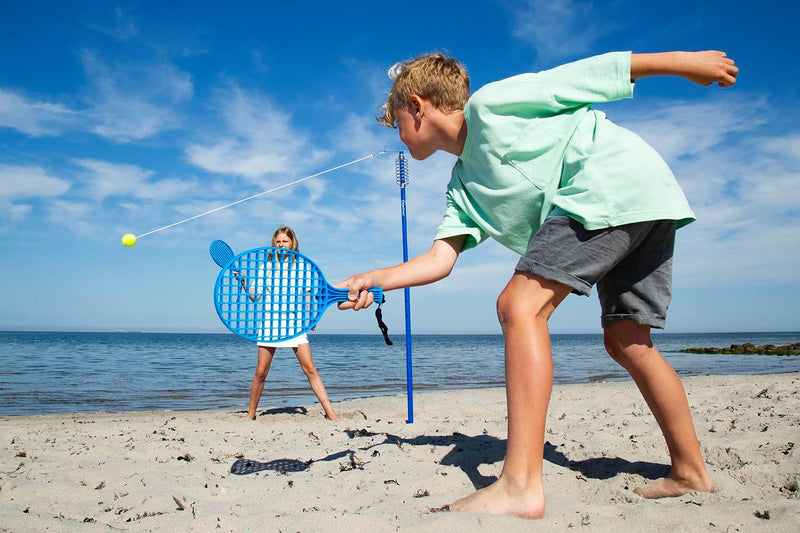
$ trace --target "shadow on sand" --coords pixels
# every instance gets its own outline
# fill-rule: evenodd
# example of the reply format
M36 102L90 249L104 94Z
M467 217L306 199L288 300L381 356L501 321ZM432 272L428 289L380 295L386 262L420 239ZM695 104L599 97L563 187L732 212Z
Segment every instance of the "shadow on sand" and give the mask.
M480 473L479 467L484 464L493 464L505 459L506 440L487 435L468 436L457 432L444 436L421 435L413 438L403 438L389 433L376 433L362 429L358 430L349 429L345 431L351 439L384 436L384 441L365 446L339 451L322 458L305 461L294 459L280 459L264 462L248 459L238 459L231 468L232 473L242 475L267 470L277 471L283 473L307 470L313 462L324 462L342 460L340 467L342 471L362 468L367 463L356 456L358 452L372 452L373 457L379 456L378 446L393 445L402 449L406 446L434 446L451 449L440 459L439 464L458 467L466 474L475 488L480 489L496 481L496 476L487 476ZM622 473L635 474L651 480L665 477L670 471L669 465L641 461L633 462L617 457L603 457L572 461L554 445L546 441L543 460L579 473L590 479L610 479Z

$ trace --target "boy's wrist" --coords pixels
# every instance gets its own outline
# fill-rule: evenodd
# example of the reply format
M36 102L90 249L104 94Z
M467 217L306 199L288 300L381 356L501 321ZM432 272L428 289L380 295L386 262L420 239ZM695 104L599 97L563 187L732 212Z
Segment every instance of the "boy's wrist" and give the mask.
M661 53L646 53L642 54L634 53L631 54L631 79L634 80L644 77L658 75L673 75L681 73L681 65L685 63L685 56L683 52L663 52Z

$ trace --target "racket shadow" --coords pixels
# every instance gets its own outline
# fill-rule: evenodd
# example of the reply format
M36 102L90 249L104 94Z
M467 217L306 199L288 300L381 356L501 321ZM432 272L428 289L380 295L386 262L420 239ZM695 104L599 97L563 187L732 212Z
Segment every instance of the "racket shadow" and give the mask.
M281 414L294 415L308 415L308 409L303 406L291 406L287 407L270 408L264 409L258 413L258 416L277 415ZM237 414L245 414L249 411L242 409L233 412Z
M292 406L288 407L270 408L262 410L259 414L259 416L275 415L279 414L300 415L308 415L308 408L301 406Z
M275 471L280 473L297 472L303 471L309 468L310 462L305 462L295 459L278 459L266 462L262 462L250 459L243 458L235 461L231 467L230 472L236 475L246 475L264 471Z

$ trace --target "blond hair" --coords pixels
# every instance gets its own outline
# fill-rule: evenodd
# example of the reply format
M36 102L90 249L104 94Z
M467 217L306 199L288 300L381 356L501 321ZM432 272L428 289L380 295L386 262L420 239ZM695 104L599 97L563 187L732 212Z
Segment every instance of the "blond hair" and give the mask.
M290 249L295 251L299 251L299 242L294 231L290 227L286 226L280 226L274 233L272 239L272 247L276 246L276 240L279 234L285 234L291 241L291 245Z
M392 87L377 119L380 124L389 127L396 127L395 109L401 109L409 105L411 95L415 94L429 101L441 111L447 113L463 109L469 97L470 83L466 68L456 60L437 52L423 55L394 65L390 70L390 76L394 79Z

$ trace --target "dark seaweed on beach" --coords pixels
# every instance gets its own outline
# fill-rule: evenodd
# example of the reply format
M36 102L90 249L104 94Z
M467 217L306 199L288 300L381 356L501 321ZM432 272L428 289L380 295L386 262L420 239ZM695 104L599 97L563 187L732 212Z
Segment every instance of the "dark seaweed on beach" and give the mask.
M363 469L363 466L370 462L359 459L353 451L349 451L349 460L344 461L340 463L340 472L343 472L358 469Z
M146 511L140 514L139 513L134 517L129 517L125 522L134 522L140 520L144 518L157 516L162 515L167 513L163 512L152 512Z
M795 343L779 346L769 344L758 346L751 343L746 343L742 344L732 344L729 348L707 347L698 347L682 349L680 352L685 353L711 354L743 354L766 355L800 355L800 343Z

